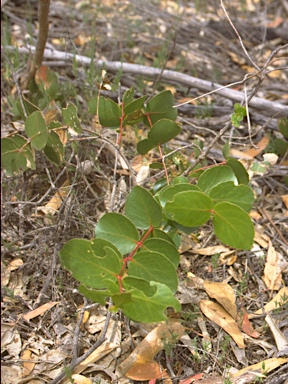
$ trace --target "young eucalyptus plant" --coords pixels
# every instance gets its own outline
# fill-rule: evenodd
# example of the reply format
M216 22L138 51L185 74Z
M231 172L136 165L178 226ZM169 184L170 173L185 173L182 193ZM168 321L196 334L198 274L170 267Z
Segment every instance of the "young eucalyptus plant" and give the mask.
M254 199L253 191L249 186L249 177L243 165L235 159L229 156L229 149L226 145L222 151L226 159L225 164L209 166L201 172L196 183L192 183L188 178L181 176L169 178L162 147L181 132L181 126L176 122L177 112L171 91L161 92L146 102L147 97L143 96L135 99L133 87L126 91L120 104L98 95L89 102L89 112L97 116L101 125L118 131L119 146L127 125L145 124L148 130L147 137L137 143L137 151L143 156L153 149L158 149L167 180L149 188L135 186L128 194L123 212L119 213L110 212L103 215L95 226L95 237L90 240L76 238L67 242L60 251L60 258L63 266L80 282L79 291L88 298L103 305L110 299L110 311L121 309L128 318L141 322L158 322L166 319L166 309L171 306L176 312L180 310L180 304L174 296L178 286L177 272L180 256L178 250L181 240L180 233L192 233L202 225L211 222L215 234L224 244L237 249L249 250L253 244L254 228L249 215ZM82 133L81 125L75 105L71 104L62 109L62 122L56 121L48 122L40 108L25 99L25 115L22 103L18 100L14 105L14 109L25 122L25 135L16 133L2 140L2 163L6 172L11 175L29 168L35 169L35 151L43 151L49 160L59 166L64 162L65 149L69 135ZM57 80L53 76L49 88L51 95L57 95ZM238 106L233 117L238 122L245 116L245 112ZM65 127L67 135L64 141L62 134Z

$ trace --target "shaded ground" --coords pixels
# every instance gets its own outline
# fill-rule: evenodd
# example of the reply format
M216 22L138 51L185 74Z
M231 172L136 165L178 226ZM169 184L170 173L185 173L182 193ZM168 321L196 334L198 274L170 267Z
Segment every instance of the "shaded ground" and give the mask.
M2 173L2 263L3 383L49 383L69 364L76 347L79 357L96 341L106 319L106 309L93 305L86 308L86 323L78 321L82 305L88 305L77 291L77 284L61 266L57 255L64 243L74 237L91 238L98 218L107 210L121 211L124 199L121 187L126 194L131 185L131 177L118 165L116 199L111 198L114 176L113 172L115 160L113 152L101 139L80 142L77 155L68 150L64 171L50 164L46 158L38 155L37 169L12 178ZM50 15L51 23L47 47L109 61L121 61L174 70L224 85L241 80L254 68L242 49L218 2L122 1L52 1ZM186 280L188 271L200 278L216 282L228 281L237 294L237 305L252 313L271 300L273 296L262 281L269 242L284 260L279 289L287 285L287 215L284 196L288 193L284 178L287 173L287 153L279 157L277 164L264 174L254 175L252 185L257 196L253 216L259 238L250 252L234 252L237 257L232 264L222 263L218 251L207 256L192 251L219 244L207 224L198 234L185 238L179 273L180 286L178 296L183 305L182 315L194 352L179 342L159 352L155 358L167 371L173 382L177 383L195 373L203 373L215 383L231 367L238 369L260 362L270 357L287 358L287 347L280 351L273 334L262 316L253 319L253 326L260 337L246 337L246 349L241 351L220 327L200 314L199 300L208 296ZM252 58L261 68L272 50L287 43L287 2L271 1L264 7L258 2L229 2L227 10ZM204 151L233 113L233 101L213 93L178 109L183 131L169 149L181 148L192 141ZM59 75L66 101L76 103L84 128L95 129L92 116L88 115L88 101L99 92L96 83L101 81L101 69L50 60L46 61ZM147 334L148 328L128 321L120 313L112 316L108 334L119 348L88 367L83 374L96 382L114 381L116 367ZM246 120L239 129L233 128L212 147L202 165L223 161L221 149L228 138L232 148L242 152L268 135L271 141L265 152L274 152L275 139L280 138L277 115L251 110L251 137ZM37 22L37 1L8 1L2 10L1 45L35 45ZM102 93L114 98L133 85L138 95L152 95L163 89L171 89L177 104L204 94L196 88L151 79L118 71L107 75L113 89ZM2 136L12 131L10 123L13 119L8 98L16 93L15 80L25 68L27 57L6 52L1 61L1 76ZM286 67L270 73L258 91L257 96L288 105L287 82L287 46L271 64L271 68ZM146 162L136 154L135 145L142 132L131 129L126 133L123 144L125 153L135 170ZM44 208L68 177L72 186L67 198L54 215L45 214ZM265 383L287 383L288 361L260 379ZM287 341L287 297L273 317ZM48 303L54 303L41 314L27 321L21 316ZM195 151L191 148L180 150L184 167L195 157ZM159 171L151 171L150 178L144 181L148 187L163 176ZM92 161L92 171L83 172L83 160ZM206 330L211 341L209 348L203 344L203 334ZM115 142L114 133L104 131L100 135ZM181 174L181 169L175 165L170 167L171 174ZM252 89L255 83L250 82L247 89ZM243 84L235 87L244 92ZM261 151L255 156L262 161Z

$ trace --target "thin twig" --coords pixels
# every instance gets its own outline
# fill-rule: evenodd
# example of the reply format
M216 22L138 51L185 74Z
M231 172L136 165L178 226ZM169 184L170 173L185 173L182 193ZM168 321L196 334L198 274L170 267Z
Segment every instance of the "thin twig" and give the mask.
M81 363L89 356L98 348L101 346L106 339L106 335L108 328L111 316L111 312L108 311L107 314L105 322L104 327L100 336L96 343L85 353L80 357L79 357L73 361L73 358L71 362L67 367L67 371L72 372L73 372L74 368ZM65 371L61 373L58 376L50 382L50 384L58 384L64 379L66 375Z
M244 52L254 67L260 72L261 70L251 57L248 52L244 45L243 41L239 33L233 23L229 16L223 3L223 0L221 0L221 6L229 22L236 34L240 42L242 48Z

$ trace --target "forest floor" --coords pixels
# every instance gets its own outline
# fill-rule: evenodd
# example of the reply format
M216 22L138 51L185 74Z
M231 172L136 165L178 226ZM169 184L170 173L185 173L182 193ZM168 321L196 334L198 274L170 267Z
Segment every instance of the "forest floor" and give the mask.
M107 130L97 131L99 139L78 141L77 155L70 149L62 166L52 165L45 156L37 154L37 168L11 177L2 172L2 313L1 340L2 384L73 382L72 373L78 373L74 383L153 382L153 369L163 368L165 383L256 383L279 384L288 383L288 287L287 243L288 169L287 144L279 128L279 118L288 114L288 23L288 4L286 0L270 1L246 0L225 2L227 11L250 56L250 60L218 1L156 1L87 0L61 1L55 0L51 2L49 34L46 48L110 62L120 61L140 66L138 73L108 69L105 78L112 89L103 87L100 93L115 100L133 85L138 96L146 95L150 97L162 90L171 90L176 105L189 102L178 109L182 132L171 144L170 150L178 149L183 167L176 162L169 170L174 176L180 174L196 155L193 147L186 148L190 142L206 155L201 165L223 162L223 144L229 140L232 156L241 160L247 169L254 163L259 167L257 171L250 169L251 183L256 198L251 215L255 228L255 241L251 251L237 251L221 245L208 224L195 234L185 236L180 249L179 288L176 295L183 307L179 316L186 330L185 338L164 342L156 331L148 349L160 344L153 357L156 363L144 360L148 350L141 346L136 357L143 363L130 366L130 378L119 375L118 367L135 349L147 335L160 325L130 322L121 312L107 316L107 308L88 302L77 290L77 283L61 265L58 255L63 245L73 237L93 239L96 222L107 211L121 212L123 204L123 188L128 192L131 185L130 171L116 162L113 152L101 137L116 142L116 133ZM2 137L23 128L23 121L15 122L10 100L17 97L17 83L26 67L29 56L9 50L6 46L35 46L37 34L37 0L10 0L1 2L1 38L2 44L1 69L1 106ZM61 107L70 101L77 106L82 125L88 133L98 128L88 110L88 101L98 93L97 84L101 83L101 67L74 61L44 57L43 63L57 73L64 98ZM235 100L218 92L208 94L197 86L185 84L180 74L186 74L210 83L225 85L236 83L228 88L249 93L257 83L258 77L252 77L244 84L245 75L256 73L255 64L262 69L272 51L278 49L255 96L271 101L271 109L257 105L250 109L250 122L247 118L237 127L233 127L221 137L219 132L232 117ZM224 321L221 326L202 313L200 301L209 299L202 282L229 284L233 288L238 309L246 316L246 327L242 328L245 346L241 348L235 342ZM123 150L137 177L139 170L145 171L139 180L148 187L164 176L158 169L146 173L150 158L137 155L135 147L144 130L130 127L123 138ZM141 66L172 70L179 73L179 80L146 75ZM72 193L65 204L54 205L57 192L70 182ZM81 364L78 359L95 344L105 329L106 340ZM277 155L274 163L264 169L264 153ZM111 193L116 170L117 197ZM234 373L249 366L245 375L237 378ZM286 112L276 111L279 103L287 107ZM82 171L84 162L93 166L90 170ZM70 371L71 360L78 363Z

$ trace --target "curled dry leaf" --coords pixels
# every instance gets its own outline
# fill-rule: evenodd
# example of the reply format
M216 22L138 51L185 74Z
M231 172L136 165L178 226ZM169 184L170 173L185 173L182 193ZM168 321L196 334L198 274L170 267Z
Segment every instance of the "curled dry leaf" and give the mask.
M269 241L269 246L267 254L267 259L264 270L264 274L263 279L268 289L273 290L279 290L281 286L282 281L281 264L280 265L281 256L275 249L272 245L271 241Z
M244 341L243 337L239 328L236 322L224 308L218 304L209 300L200 300L200 309L209 319L213 321L227 332L231 336L238 346L240 348L245 348Z
M288 303L288 287L283 287L270 302L267 303L264 307L265 312L269 312L276 309L281 307ZM253 313L255 314L249 314L249 318L252 318L258 315L264 314L263 313L262 308L261 308L255 312Z
M137 366L140 364L146 364L151 362L156 354L161 351L165 347L165 343L170 342L177 340L184 334L185 328L177 321L170 321L170 323L161 323L148 334L134 350L127 359L122 362L119 367L119 373L122 375L126 375L127 372L133 368L131 367Z
M240 370L236 373L231 375L233 380L244 375L248 372L257 374L258 373L262 373L264 370L266 374L267 373L288 362L288 358L271 358L258 363L257 364L251 365ZM256 375L255 378L253 379L256 379Z
M55 215L61 206L64 200L67 196L70 189L70 184L69 180L66 180L54 195L46 205L38 208L37 212L41 212L45 215Z
M215 298L230 315L235 319L236 317L237 310L235 302L236 300L234 292L231 286L225 283L217 282L204 281L204 288L206 292L211 298Z
M248 314L244 308L241 309L242 318L240 319L242 330L248 335L254 338L257 338L261 335L255 330L254 330L249 320Z

